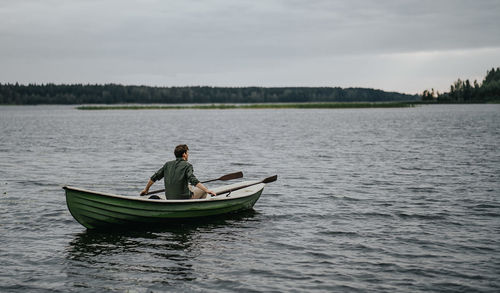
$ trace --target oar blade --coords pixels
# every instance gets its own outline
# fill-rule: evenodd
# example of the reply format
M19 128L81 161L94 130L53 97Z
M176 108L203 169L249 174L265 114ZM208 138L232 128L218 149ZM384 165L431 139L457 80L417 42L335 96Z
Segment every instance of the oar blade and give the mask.
M270 183L276 181L278 176L276 175L269 177L263 180L262 183L267 183L265 184Z
M219 178L218 180L224 181L236 179L244 177L243 176L243 172L239 171L240 172L237 172L225 175Z

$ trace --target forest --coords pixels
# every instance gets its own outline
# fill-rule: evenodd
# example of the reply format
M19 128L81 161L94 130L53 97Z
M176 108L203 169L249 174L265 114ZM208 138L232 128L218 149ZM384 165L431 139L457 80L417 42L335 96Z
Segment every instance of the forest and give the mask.
M221 87L199 86L177 87L157 87L111 84L100 85L96 84L72 84L68 85L46 84L34 84L22 85L17 84L0 84L0 104L25 105L48 104L113 104L134 103L147 104L214 103L277 103L328 102L378 102L401 101L417 101L422 98L418 95L411 95L366 88L314 87Z
M222 87L200 86L172 87L158 87L112 84L30 84L26 85L15 83L0 84L0 104L7 105L69 104L187 104L234 103L238 104L255 103L303 103L336 102L340 103L351 102L399 102L403 101L412 102L421 101L425 103L483 103L500 102L500 66L487 71L486 75L482 82L458 79L450 87L449 92L441 93L433 90L425 90L422 95L411 95L368 88L312 87Z
M500 102L500 66L487 71L486 75L480 85L475 79L472 84L468 79L464 81L459 79L450 86L450 91L445 93L440 94L432 89L431 91L427 90L423 92L422 99L425 102L452 103L485 103Z

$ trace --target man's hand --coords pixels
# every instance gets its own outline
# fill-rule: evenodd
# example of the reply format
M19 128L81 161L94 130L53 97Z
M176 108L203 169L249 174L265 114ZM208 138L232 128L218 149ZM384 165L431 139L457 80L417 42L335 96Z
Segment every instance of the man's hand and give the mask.
M213 195L211 196L216 196L216 193L210 190L207 190L207 193Z
M147 195L147 194L149 191L145 189L142 191L141 190L140 196L142 196Z

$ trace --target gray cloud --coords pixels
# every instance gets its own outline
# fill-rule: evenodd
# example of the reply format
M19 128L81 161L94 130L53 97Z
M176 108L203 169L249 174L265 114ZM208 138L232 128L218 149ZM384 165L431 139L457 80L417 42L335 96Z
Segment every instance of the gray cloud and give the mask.
M319 1L216 1L73 1L51 0L45 1L4 1L0 3L0 82L114 82L130 84L173 85L190 85L194 84L235 86L254 85L273 86L290 85L313 86L324 85L337 86L367 86L409 92L420 91L428 87L444 88L454 79L460 77L472 77L482 74L499 60L500 36L497 31L500 26L500 2L487 0L474 2L457 0L419 1ZM458 72L448 72L459 63L469 66ZM418 59L428 70L414 63ZM467 62L471 57L478 62ZM460 72L471 76L459 76Z

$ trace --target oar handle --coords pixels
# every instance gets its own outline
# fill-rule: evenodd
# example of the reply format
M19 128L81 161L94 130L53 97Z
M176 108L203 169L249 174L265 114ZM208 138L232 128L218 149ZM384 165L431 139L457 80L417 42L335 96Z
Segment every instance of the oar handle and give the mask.
M165 189L160 189L162 190L157 190L149 192L143 195L144 196L153 194L160 193L165 191Z

